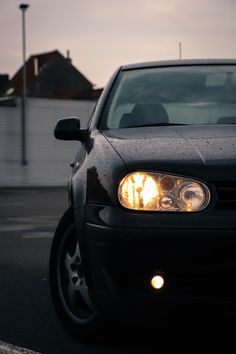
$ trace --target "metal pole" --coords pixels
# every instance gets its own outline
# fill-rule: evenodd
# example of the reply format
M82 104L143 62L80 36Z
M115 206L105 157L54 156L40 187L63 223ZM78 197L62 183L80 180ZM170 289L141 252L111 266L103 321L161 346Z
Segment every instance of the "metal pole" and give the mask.
M27 4L20 4L19 8L22 10L22 43L23 63L23 75L22 84L23 82L22 89L22 97L21 118L21 130L22 134L21 143L21 164L23 165L27 165L26 152L26 108L27 94L26 73L26 51L25 20L25 13L27 9L30 6Z
M182 44L183 43L179 42L179 58L181 61L182 57Z

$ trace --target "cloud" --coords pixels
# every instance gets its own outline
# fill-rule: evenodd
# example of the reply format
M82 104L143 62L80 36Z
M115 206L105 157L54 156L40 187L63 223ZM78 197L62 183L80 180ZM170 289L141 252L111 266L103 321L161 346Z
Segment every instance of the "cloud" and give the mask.
M236 0L230 0L144 0L121 0L117 1L105 0L30 0L30 7L27 12L27 50L28 54L52 50L57 48L65 54L67 49L70 49L73 62L94 82L103 85L116 67L123 63L161 59L173 59L178 57L178 44L181 40L183 47L183 57L189 58L198 57L236 57L235 37L236 29L235 15L236 11ZM18 7L20 1L10 0L1 0L0 23L0 34L1 48L4 54L0 59L0 71L8 71L12 73L18 69L21 59L21 19Z

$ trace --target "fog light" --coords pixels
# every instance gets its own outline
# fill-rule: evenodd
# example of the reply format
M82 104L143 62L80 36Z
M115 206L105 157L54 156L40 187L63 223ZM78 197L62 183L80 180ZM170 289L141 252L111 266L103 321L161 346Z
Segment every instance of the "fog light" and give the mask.
M155 289L160 289L162 288L164 284L164 280L162 276L158 275L154 276L151 280L151 286Z

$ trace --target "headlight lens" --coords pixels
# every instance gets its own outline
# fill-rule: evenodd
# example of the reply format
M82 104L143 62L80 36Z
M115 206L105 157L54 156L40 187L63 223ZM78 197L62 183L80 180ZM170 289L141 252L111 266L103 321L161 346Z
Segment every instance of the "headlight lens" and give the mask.
M177 176L159 173L145 172L136 172L127 175L119 184L118 195L121 205L126 208L134 210L153 211L186 212L195 212L203 210L209 204L210 198L210 191L204 184L194 180Z

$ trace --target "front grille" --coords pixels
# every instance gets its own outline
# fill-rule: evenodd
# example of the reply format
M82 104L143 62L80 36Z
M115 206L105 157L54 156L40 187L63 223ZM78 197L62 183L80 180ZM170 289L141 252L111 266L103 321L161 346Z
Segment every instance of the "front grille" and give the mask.
M216 209L227 210L232 210L236 209L236 181L228 181L226 182L214 182L215 187L216 187L218 198L216 205Z
M209 267L204 270L191 269L187 272L186 270L179 274L172 274L172 287L170 290L178 296L185 297L213 297L211 298L223 297L236 298L236 289L234 280L235 278L235 264L233 269L228 269L224 272L225 269L218 269L219 267L214 268L216 269L209 269Z

